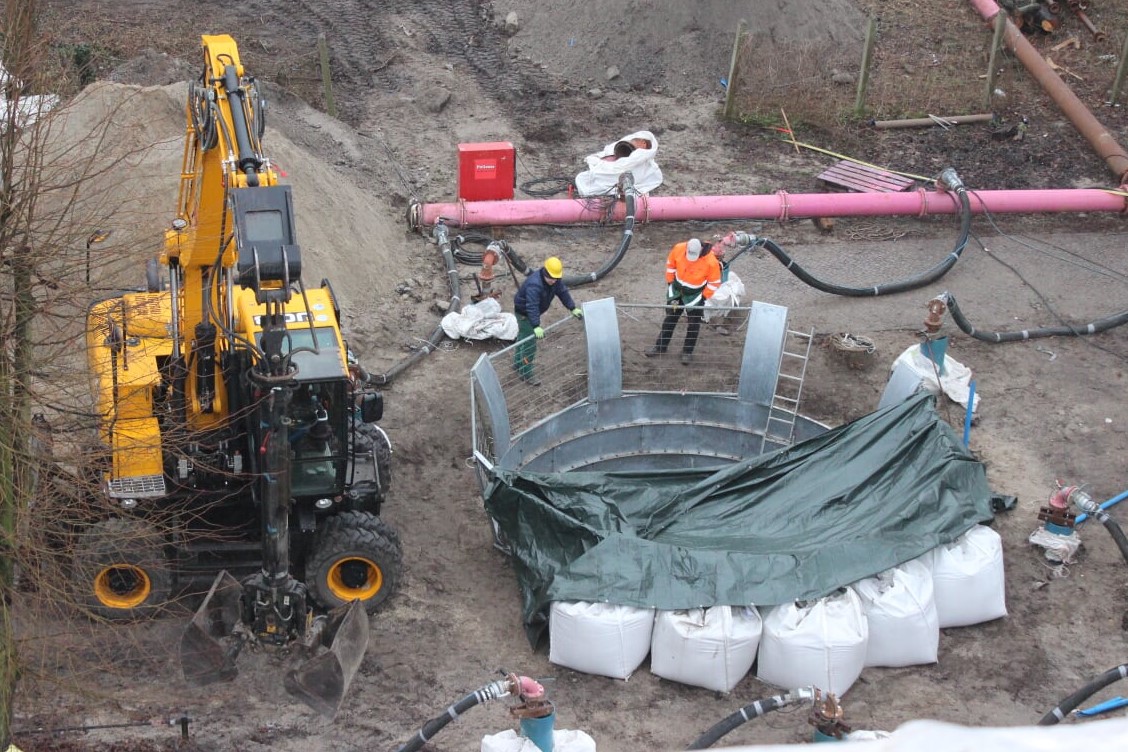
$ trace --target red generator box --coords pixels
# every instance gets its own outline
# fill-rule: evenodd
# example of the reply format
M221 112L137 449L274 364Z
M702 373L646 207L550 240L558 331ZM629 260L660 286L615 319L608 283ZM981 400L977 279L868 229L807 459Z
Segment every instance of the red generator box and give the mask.
M484 143L463 143L458 145L459 172L458 177L458 198L467 201L504 200L513 199L516 178L515 171L515 148L510 142L488 142Z

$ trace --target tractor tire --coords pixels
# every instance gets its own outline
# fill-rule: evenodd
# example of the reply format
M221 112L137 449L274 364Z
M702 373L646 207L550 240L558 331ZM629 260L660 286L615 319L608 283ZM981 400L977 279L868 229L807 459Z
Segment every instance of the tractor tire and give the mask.
M361 512L343 512L327 519L315 537L311 553L306 564L306 585L314 600L326 608L334 608L358 598L367 612L372 613L379 609L398 588L402 573L402 553L398 538L391 529L376 516Z
M402 546L398 531L391 525L385 522L375 514L361 511L342 511L333 518L339 521L337 524L345 527L362 528L371 530L391 542L397 551L402 553Z
M73 555L73 586L78 605L97 617L115 620L133 620L151 616L168 602L171 589L171 575L161 536L146 522L130 519L107 519L93 524L79 532Z

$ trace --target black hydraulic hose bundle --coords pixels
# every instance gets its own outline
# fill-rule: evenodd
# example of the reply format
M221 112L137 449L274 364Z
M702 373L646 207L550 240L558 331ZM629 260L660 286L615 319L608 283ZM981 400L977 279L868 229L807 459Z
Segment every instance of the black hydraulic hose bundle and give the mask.
M1128 310L1123 311L1081 326L1060 326L1009 332L982 331L973 326L959 307L955 298L951 293L945 292L939 297L947 306L955 323L960 330L972 337L986 342L999 343L1021 341L1056 336L1083 336L1100 333L1124 324L1128 322Z
M742 724L767 713L797 703L811 700L813 696L813 689L800 689L780 695L774 696L747 704L709 729L696 739L687 749L692 750L706 749L710 747L723 737Z
M625 172L620 176L619 187L624 199L625 210L624 225L620 243L614 254L597 270L588 274L565 277L563 281L569 287L576 287L592 283L599 280L615 268L623 259L631 243L635 221L635 204L633 174L629 172Z
M1106 671L1063 700L1040 720L1038 724L1043 726L1054 725L1062 720L1088 698L1105 687L1120 680L1128 678L1128 662Z
M407 742L397 749L397 752L414 752L420 749L441 730L460 715L478 705L509 695L512 688L509 680L499 680L486 685L465 696L447 709L443 714L426 722L420 730Z
M941 177L953 192L960 204L960 235L955 247L943 261L927 271L899 281L866 287L850 287L822 281L805 270L774 241L764 238L757 242L780 261L790 271L804 283L821 291L841 296L858 297L870 297L893 294L914 290L929 285L942 277L953 267L968 244L972 219L972 214L967 190L953 171L949 176L947 169Z

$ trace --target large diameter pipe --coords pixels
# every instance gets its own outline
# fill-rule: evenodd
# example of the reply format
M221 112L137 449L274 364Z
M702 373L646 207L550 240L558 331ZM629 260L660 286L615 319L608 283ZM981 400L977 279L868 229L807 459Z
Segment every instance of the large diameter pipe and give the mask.
M1096 118L1008 18L1004 35L1004 43L1018 58L1075 127L1098 153L1121 183L1128 181L1128 153ZM994 0L969 0L985 20L992 21L1001 10Z
M959 210L958 200L950 192L922 190L892 193L832 193L792 194L782 191L772 194L736 196L638 197L634 214L637 222L758 219L784 221L803 218L865 216L920 216L956 214ZM484 201L412 205L408 220L415 228L434 225L440 218L452 226L524 225L596 223L607 221L605 205L593 206L584 200L567 199ZM977 214L1089 212L1126 212L1128 208L1124 194L1099 189L1046 189L1042 190L1002 190L969 192L971 210ZM624 203L618 201L613 208L611 220L622 221L625 211Z

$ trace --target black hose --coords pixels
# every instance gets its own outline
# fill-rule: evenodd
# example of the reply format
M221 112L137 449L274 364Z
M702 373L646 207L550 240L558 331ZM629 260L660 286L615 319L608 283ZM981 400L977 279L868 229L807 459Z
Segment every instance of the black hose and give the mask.
M1100 333L1124 324L1128 322L1128 309L1079 327L1060 326L1010 332L990 332L977 330L964 315L952 293L946 292L940 296L947 306L954 321L960 330L972 337L986 342L997 343L1021 341L1056 336L1083 336Z
M795 262L780 246L770 239L760 239L758 242L804 283L821 291L841 296L858 297L870 297L900 293L921 288L938 280L952 268L968 244L972 219L972 214L966 189L961 186L954 189L955 196L959 199L961 221L959 238L954 248L942 262L927 271L899 281L866 287L848 287L822 281L812 275Z
M733 730L744 723L773 711L795 703L811 699L810 689L806 691L801 690L756 701L744 706L712 727L696 739L687 749L692 750L707 749Z
M528 274L528 265L506 241L502 240L495 241L491 236L483 234L467 232L454 236L451 240L452 253L458 262L470 265L481 265L485 253L466 250L464 243L475 243L488 246L495 243L508 262L521 273Z
M443 714L427 721L419 731L407 742L398 748L397 752L414 752L420 749L442 729L457 717L473 707L509 694L510 684L506 681L496 681L482 687L467 695L448 708Z
M596 282L616 267L623 259L631 243L635 221L635 201L633 189L633 173L627 172L620 176L619 187L624 197L625 211L624 226L619 246L611 257L597 270L588 274L564 277L564 284L569 287L576 287Z
M1117 521L1113 518L1105 511L1098 508L1094 515L1106 528L1109 532L1120 551L1126 562L1128 562L1128 537Z
M1128 678L1128 663L1120 665L1105 672L1063 700L1040 720L1038 724L1043 726L1054 725L1063 719L1083 702L1098 691L1111 684L1122 679Z
M435 226L435 236L442 253L451 294L446 313L461 311L461 285L446 225L441 222ZM445 335L440 321L431 334L424 342L422 346L383 374L372 374L371 379L377 385L387 385L398 375L436 349Z

